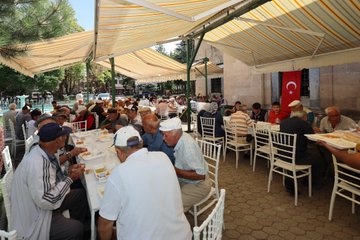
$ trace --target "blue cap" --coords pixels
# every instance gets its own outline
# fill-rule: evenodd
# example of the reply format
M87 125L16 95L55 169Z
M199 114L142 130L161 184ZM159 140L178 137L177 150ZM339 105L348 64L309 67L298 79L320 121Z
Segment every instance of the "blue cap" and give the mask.
M67 135L71 133L72 131L72 129L68 127L63 127L56 123L49 123L45 125L39 130L38 135L40 139L40 141L44 142L48 142L52 141L61 136Z

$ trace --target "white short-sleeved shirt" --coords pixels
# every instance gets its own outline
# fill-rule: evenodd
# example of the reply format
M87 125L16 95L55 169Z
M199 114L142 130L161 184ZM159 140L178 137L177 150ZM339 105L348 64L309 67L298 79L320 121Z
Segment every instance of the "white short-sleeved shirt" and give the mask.
M171 239L178 240L191 239L192 233L188 222L183 212L181 193L180 188L175 171L168 157L162 152L149 152L145 147L130 155L124 163L116 167L110 176L106 184L104 197L101 202L100 215L104 218L112 221L116 220L117 226L117 239L133 239L135 240L148 239L166 240Z
M351 118L341 115L340 118L340 122L333 128L331 124L328 119L328 116L325 116L320 122L320 131L323 132L329 133L333 132L337 130L349 130L349 128L356 124Z
M207 175L208 170L208 166L198 145L194 139L187 133L183 132L179 140L174 149L175 163L175 167L179 169L186 170L194 170L197 174L202 175ZM178 178L180 182L189 183L197 183L202 180L191 180L182 178Z

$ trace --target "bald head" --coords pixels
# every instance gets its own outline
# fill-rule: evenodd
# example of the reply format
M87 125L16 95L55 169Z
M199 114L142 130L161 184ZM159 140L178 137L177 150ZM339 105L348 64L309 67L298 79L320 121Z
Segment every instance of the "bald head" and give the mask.
M143 127L145 132L147 133L154 134L156 133L159 127L160 121L155 114L149 114L145 116L144 116L142 120Z

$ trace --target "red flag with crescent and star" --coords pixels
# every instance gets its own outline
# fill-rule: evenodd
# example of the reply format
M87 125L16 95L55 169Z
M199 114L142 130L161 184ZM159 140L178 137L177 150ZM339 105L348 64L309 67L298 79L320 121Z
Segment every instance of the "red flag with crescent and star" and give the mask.
M301 71L293 71L291 72L283 72L282 77L282 90L281 107L283 111L291 113L291 110L288 106L292 101L296 100L300 100L301 88Z

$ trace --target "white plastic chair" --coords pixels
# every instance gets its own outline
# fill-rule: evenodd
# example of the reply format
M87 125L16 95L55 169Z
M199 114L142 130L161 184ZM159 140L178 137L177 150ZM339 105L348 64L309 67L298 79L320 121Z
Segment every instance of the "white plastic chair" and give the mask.
M270 169L268 180L268 192L270 192L270 187L273 176L273 173L277 173L283 175L283 181L285 177L292 178L294 183L295 199L295 206L297 206L298 200L298 186L297 179L308 176L308 194L310 198L312 193L312 188L311 165L295 165L296 141L297 134L291 134L280 132L270 131L270 145L272 149ZM287 172L291 172L290 174Z
M238 164L239 152L244 152L249 151L250 153L250 166L252 163L252 143L248 143L246 140L246 137L240 136L238 136L237 125L237 123L233 121L224 121L226 138L224 154L224 161L225 161L227 149L229 149L235 151L236 155L236 168L238 168Z
M16 240L17 236L17 232L15 230L13 231L8 232L1 230L0 231L0 239L3 240L7 239L10 240Z
M195 113L191 113L191 121L193 133L192 134L195 139L198 135L198 132L197 127L198 129L197 122L197 114Z
M199 227L195 226L193 229L194 240L206 239L209 240L220 240L222 237L222 229L224 221L224 210L225 196L226 192L225 189L221 189L219 199L215 207L207 218Z
M2 179L1 184L2 193L4 201L5 210L8 222L8 229L10 229L11 217L11 208L10 195L10 191L12 183L13 177L13 168L10 168L6 173Z
M359 185L360 177L360 170L355 169L343 163L339 163L333 155L334 175L334 185L330 202L329 215L329 221L333 220L332 219L333 211L336 195L340 196L351 201L352 203L352 214L355 214L355 203L360 205L360 201L355 198L360 196L360 183Z
M93 114L93 115L95 119L95 128L98 129L99 127L99 117L97 113L93 112L90 113Z
M208 142L201 140L196 139L199 146L202 151L204 158L208 165L208 175L212 184L211 190L207 196L198 203L193 206L189 212L194 216L194 226L197 226L197 217L217 202L219 198L218 179L218 172L220 155L221 149L221 145ZM207 201L211 198L214 198L209 202Z
M223 147L224 150L224 146L225 142L224 137L215 137L215 118L201 117L200 118L201 124L201 128L202 132L201 134L202 140L207 141L213 142L214 144L217 143L221 144ZM225 150L223 155L224 157L225 160Z
M29 136L25 141L25 154L27 154L29 152L31 144L32 143L34 138L33 135Z
M256 124L258 125L253 125L253 133L255 145L255 149L253 163L253 171L255 171L256 164L256 160L257 156L268 160L268 166L269 168L269 163L271 160L271 152L272 148L270 146L270 140L269 142L270 134L270 125L260 125Z
M22 128L24 139L27 139L28 138L27 127L25 122L22 126Z
M12 151L11 151L14 157L15 159L16 157L16 153L17 147L22 146L24 146L25 142L24 140L16 139L16 137L14 124L9 118L9 122L11 133L12 141L11 146L12 144Z
M13 168L11 156L9 151L9 147L7 146L6 145L1 154L2 155L2 159L3 159L6 172Z
M85 121L81 121L73 122L71 123L75 132L83 131L87 131L87 120L83 120Z

